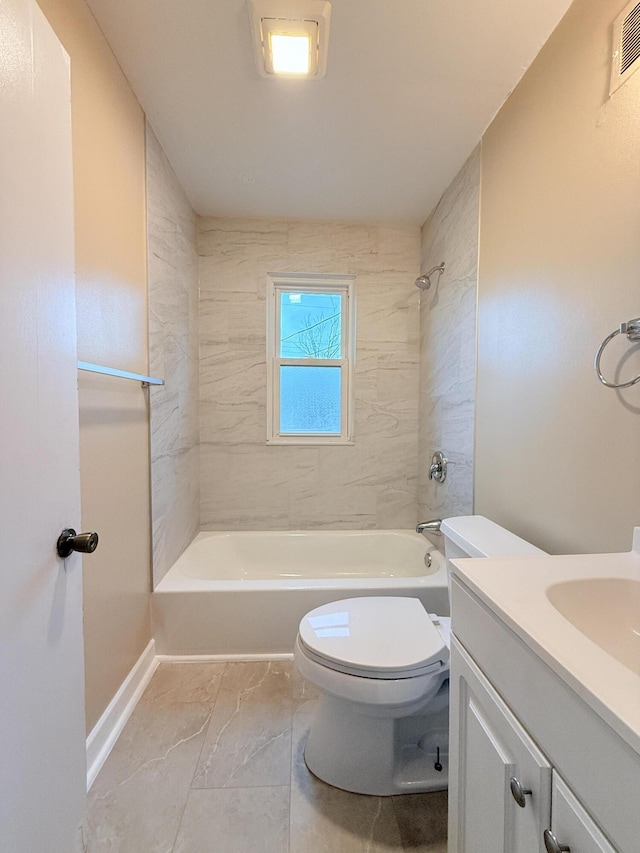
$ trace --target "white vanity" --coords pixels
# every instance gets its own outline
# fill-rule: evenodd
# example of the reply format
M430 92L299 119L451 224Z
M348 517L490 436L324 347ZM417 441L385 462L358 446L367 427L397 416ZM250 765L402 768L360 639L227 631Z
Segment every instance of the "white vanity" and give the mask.
M633 551L624 554L454 561L452 596L450 792L449 853L640 853L640 530L636 528Z

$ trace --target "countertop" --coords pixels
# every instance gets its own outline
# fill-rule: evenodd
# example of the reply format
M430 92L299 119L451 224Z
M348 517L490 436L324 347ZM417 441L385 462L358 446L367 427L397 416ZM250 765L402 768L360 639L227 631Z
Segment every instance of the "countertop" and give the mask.
M622 553L511 558L461 559L452 561L453 575L469 589L557 674L616 732L640 755L640 667L630 668L580 630L554 606L548 596L548 590L561 582L594 579L625 579L640 582L640 528L636 528L633 551ZM636 641L640 660L640 597L631 605L632 623L625 634L627 644L634 650ZM615 614L607 614L594 602L594 619L615 620ZM453 622L455 633L455 612Z

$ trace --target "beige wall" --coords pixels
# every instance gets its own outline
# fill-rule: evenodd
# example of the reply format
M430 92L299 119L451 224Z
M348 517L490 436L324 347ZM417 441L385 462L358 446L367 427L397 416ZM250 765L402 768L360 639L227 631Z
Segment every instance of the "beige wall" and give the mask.
M147 373L147 348L144 115L83 0L39 0L41 6L70 56L71 65L78 325L78 355L81 360ZM93 726L150 639L149 602L150 575L149 453L146 393L139 384L107 377L79 374L82 519L70 519L68 523L99 531L100 545L95 554L84 559L84 614L87 727Z
M201 522L204 529L381 528L412 527L416 521L416 481L419 311L415 281L419 266L420 233L419 228L293 221L210 219L201 219L199 240L201 301L200 320ZM355 274L357 293L356 421L354 446L266 446L266 396L265 291L267 271Z
M640 524L640 387L617 393L597 383L593 367L594 354L601 340L624 320L640 315L640 239L640 74L634 75L611 99L607 98L612 21L626 1L576 0L572 7L483 138L479 286L479 319L475 511L486 514L538 545L553 552L628 550L633 524ZM605 365L610 376L625 353L631 355L621 374L626 378L640 372L640 353L618 338Z
M480 150L479 146L468 159L422 228L421 253L421 272L427 272L444 260L445 273L432 275L432 287L420 294L420 359L418 481L418 512L421 520L469 514L473 511L473 472L476 324L479 196L480 188ZM428 471L434 451L443 451L448 461L447 476L443 484L428 479Z
M196 216L152 129L147 124L147 208L149 319L149 369L152 375L164 377L165 385L150 388L150 424L153 539L153 577L155 586L198 532L200 517L199 430L199 408L198 269Z

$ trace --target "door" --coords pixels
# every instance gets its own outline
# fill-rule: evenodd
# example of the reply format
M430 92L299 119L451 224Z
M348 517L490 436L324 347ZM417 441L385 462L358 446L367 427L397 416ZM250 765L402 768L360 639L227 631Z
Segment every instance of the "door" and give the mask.
M451 652L451 741L450 747L451 797L449 850L455 853L538 853L543 850L542 834L550 815L551 766L482 673L456 639L452 637Z
M77 554L62 562L54 548L61 529L79 525L80 511L70 99L68 58L34 0L2 0L0 7L0 727L0 849L9 853L70 853L84 815L86 783L84 713L81 562Z

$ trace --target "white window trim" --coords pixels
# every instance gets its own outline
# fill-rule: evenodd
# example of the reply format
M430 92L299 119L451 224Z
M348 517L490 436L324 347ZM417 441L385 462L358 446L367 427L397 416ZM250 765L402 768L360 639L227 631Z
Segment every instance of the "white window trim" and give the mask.
M354 441L355 406L354 401L355 353L355 321L356 315L355 296L355 275L339 275L276 273L268 273L267 280L267 445L352 445ZM279 294L284 291L298 292L315 290L319 292L336 291L344 294L342 320L342 358L338 360L300 359L284 359L279 356L278 338L280 302ZM302 434L289 433L283 434L279 432L280 407L279 402L280 365L305 365L341 367L341 434L306 433Z

